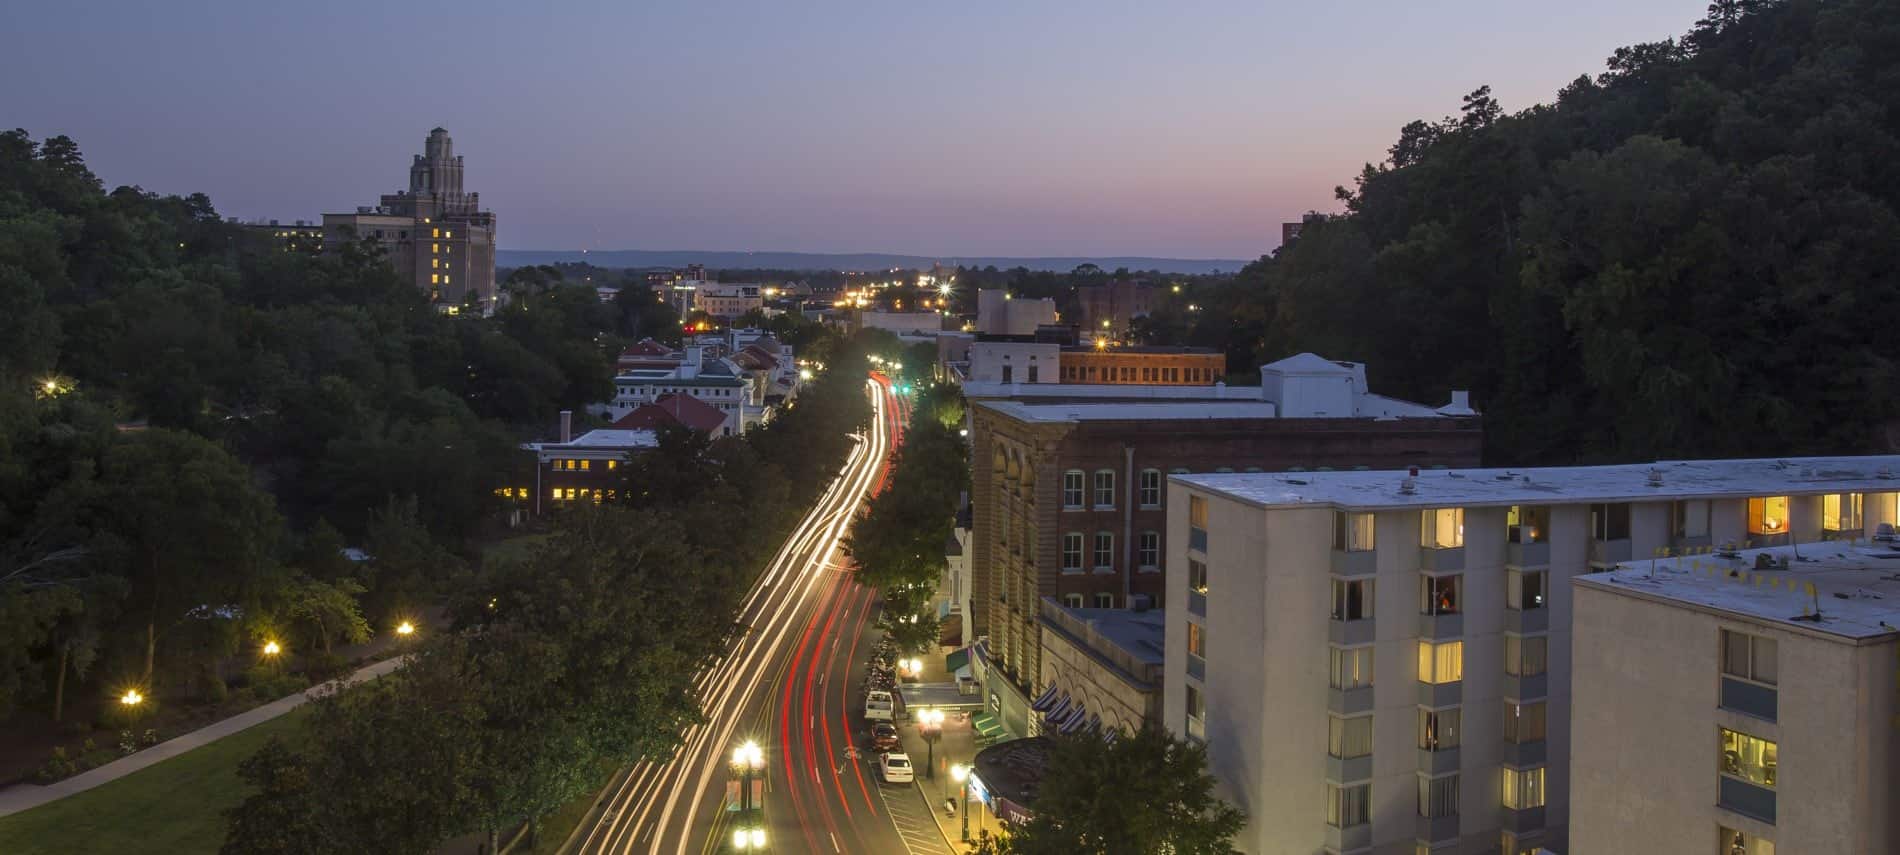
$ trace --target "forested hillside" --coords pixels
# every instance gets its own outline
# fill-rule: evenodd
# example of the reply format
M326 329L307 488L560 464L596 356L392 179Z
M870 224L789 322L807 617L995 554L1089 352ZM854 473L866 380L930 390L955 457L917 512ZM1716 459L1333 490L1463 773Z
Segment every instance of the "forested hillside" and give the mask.
M1173 320L1179 337L1225 347L1238 367L1304 350L1367 362L1376 387L1402 396L1441 401L1452 388L1470 388L1487 419L1489 461L1502 464L1892 450L1900 379L1900 6L1891 0L1724 0L1681 38L1617 49L1600 75L1578 77L1549 103L1510 113L1482 88L1465 97L1458 116L1404 125L1385 162L1369 166L1340 194L1346 213L1309 226L1298 240L1202 300L1210 311Z
M621 341L656 330L677 332L677 317L642 289L625 289L626 300L603 305L592 288L545 281L520 289L510 307L493 318L442 315L367 248L324 258L286 250L267 236L223 222L205 196L161 197L128 186L106 192L71 139L0 132L0 721L19 705L54 714L72 697L96 703L102 687L163 684L211 694L206 667L238 646L241 633L272 631L312 645L354 635L342 614L359 606L372 623L437 600L465 563L458 557L499 508L492 489L525 460L514 447L568 409L608 397L613 354ZM378 560L355 568L337 556L343 544L365 546Z

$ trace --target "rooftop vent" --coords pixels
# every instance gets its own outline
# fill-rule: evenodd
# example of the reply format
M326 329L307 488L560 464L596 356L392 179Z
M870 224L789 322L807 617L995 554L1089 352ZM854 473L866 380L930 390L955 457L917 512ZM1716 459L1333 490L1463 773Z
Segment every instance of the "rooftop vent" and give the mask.
M1656 467L1652 467L1647 470L1647 485L1651 487L1659 487L1663 486L1663 473L1661 469Z
M1416 492L1416 479L1413 477L1405 477L1400 484L1399 491L1401 495L1414 495ZM1414 468L1414 475L1416 471Z

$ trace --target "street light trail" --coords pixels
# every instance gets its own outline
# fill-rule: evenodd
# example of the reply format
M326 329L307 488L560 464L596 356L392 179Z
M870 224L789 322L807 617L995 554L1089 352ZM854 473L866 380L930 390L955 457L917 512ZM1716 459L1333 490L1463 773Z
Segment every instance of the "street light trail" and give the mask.
M817 644L830 634L838 603L856 599L856 585L830 569L841 540L866 496L886 479L891 431L888 385L869 380L874 416L842 469L749 590L740 613L751 629L734 640L726 655L694 678L707 720L683 731L681 748L668 760L641 762L617 778L575 848L580 852L686 851L710 829L699 828L700 811L715 794L714 777L725 773L724 751L749 710L761 700L760 685L772 672L782 675L788 691L801 675L796 665L807 657L798 650L810 643L809 634L820 616L830 614ZM828 834L838 834L828 807L821 800ZM814 667L825 651L813 648L807 652ZM807 827L808 841L817 847L816 829ZM789 739L782 739L779 751L790 753ZM811 673L806 673L805 695L809 698ZM803 810L802 800L794 797L795 806Z

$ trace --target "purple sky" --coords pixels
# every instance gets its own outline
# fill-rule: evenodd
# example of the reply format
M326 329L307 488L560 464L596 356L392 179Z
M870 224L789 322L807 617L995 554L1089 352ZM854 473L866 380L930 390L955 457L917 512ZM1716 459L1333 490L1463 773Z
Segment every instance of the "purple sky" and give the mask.
M1278 243L1278 223L1309 209L1333 210L1332 188L1382 156L1404 121L1455 113L1461 95L1487 82L1508 111L1542 101L1622 45L1681 34L1701 15L1707 0L1492 0L1300 2L1052 3L613 2L548 4L513 2L74 2L13 3L0 30L0 125L75 137L104 181L168 193L207 192L225 215L293 220L353 208L406 185L407 165L432 126L448 127L467 162L467 183L499 217L502 248L764 250L979 255L1136 255L1253 258Z

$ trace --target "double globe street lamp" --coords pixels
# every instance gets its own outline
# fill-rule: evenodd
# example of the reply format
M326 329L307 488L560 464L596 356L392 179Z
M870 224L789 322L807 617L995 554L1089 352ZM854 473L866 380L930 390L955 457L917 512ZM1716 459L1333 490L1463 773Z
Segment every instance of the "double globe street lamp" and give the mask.
M740 779L740 826L733 832L733 848L740 851L763 851L766 845L766 833L763 822L762 805L754 800L754 779L763 773L765 762L762 748L755 742L749 740L733 749L732 768Z

